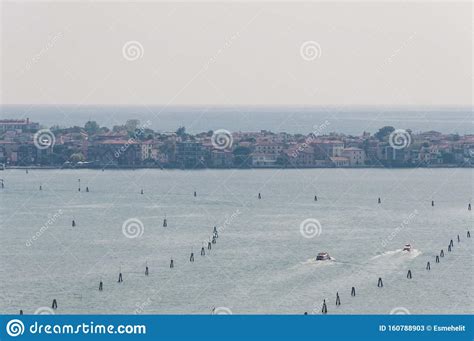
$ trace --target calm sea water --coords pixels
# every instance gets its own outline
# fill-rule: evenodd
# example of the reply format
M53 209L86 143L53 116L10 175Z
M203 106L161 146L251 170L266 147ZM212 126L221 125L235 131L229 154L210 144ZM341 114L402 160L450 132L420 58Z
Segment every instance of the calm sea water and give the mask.
M329 313L354 314L385 314L396 308L403 308L414 314L429 313L473 313L472 239L467 239L465 231L472 228L472 213L466 208L473 195L473 172L469 169L348 169L314 169L310 170L205 170L201 171L157 170L120 171L64 170L7 170L0 173L7 186L0 191L1 260L0 265L0 300L2 313L32 313L40 307L50 306L54 297L58 302L58 313L176 313L209 314L213 307L226 307L235 314L320 312L322 300L327 299ZM135 217L143 223L142 235L134 240L123 235L123 222ZM302 236L300 225L305 219L317 219L322 227L312 239ZM219 237L205 257L198 255L201 247L206 245L214 225L219 226ZM316 253L328 251L335 260L324 262L313 261ZM436 265L434 256L443 248L446 256ZM400 250L406 242L413 244L412 253L404 253ZM336 291L340 294L342 306L334 306ZM454 240L454 252L446 252L450 239ZM377 288L377 277L383 277L384 288ZM357 297L350 297L351 286L356 286ZM195 253L195 263L188 262L191 251ZM119 271L123 273L123 283L117 283ZM104 291L97 291L100 279L104 284ZM170 257L174 259L175 268L169 269ZM425 270L426 261L431 261L431 271ZM412 280L405 278L410 268L413 274ZM169 227L161 226L166 215ZM149 276L143 275L147 264L150 272ZM34 242L29 239L38 232L39 236ZM82 192L76 191L81 178ZM72 218L78 224L71 227ZM376 204L379 196L383 204ZM305 236L312 236L309 228Z
M358 135L365 131L374 133L382 126L391 125L397 128L411 129L415 132L434 130L446 133L473 134L474 130L472 108L444 108L440 109L426 108L365 108L331 107L209 107L168 107L150 106L132 107L122 106L118 107L108 106L33 106L0 106L0 118L29 118L49 127L55 125L66 127L74 125L83 126L87 120L96 120L100 125L110 127L123 124L130 118L138 119L143 123L150 121L152 128L158 131L174 131L180 126L185 126L188 132L193 133L219 129L226 129L230 131L249 131L272 130L270 131L308 134L325 122L329 123L321 134L335 132Z

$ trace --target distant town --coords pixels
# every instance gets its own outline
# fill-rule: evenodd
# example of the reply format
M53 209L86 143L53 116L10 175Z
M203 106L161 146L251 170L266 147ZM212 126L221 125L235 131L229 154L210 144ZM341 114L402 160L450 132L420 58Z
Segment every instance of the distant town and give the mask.
M225 129L194 134L187 133L185 127L179 127L175 132L156 132L150 128L151 123L132 120L111 128L99 126L95 121L87 121L83 127L76 126L67 128L57 127L46 128L27 119L0 119L0 165L2 169L10 167L69 168L170 168L186 169L217 168L325 168L366 167L472 167L474 159L474 135L443 134L436 131L414 133L408 129L386 126L373 133L363 132L360 137L331 132L331 125L329 121L308 128L308 135L266 131L254 132L237 132Z

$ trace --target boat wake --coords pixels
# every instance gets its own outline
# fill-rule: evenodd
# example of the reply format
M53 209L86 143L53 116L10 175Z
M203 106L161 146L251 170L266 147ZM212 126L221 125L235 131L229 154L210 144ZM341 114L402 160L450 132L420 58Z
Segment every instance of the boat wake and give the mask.
M314 258L307 259L306 261L299 263L302 265L315 265L319 266L333 264L335 263L335 258L332 257L328 260L323 260L325 261L317 260Z
M371 260L390 259L398 259L402 260L407 259L413 259L417 257L423 253L419 250L417 249L413 249L410 251L403 251L403 249L396 249L398 250L387 251L377 255L371 258Z

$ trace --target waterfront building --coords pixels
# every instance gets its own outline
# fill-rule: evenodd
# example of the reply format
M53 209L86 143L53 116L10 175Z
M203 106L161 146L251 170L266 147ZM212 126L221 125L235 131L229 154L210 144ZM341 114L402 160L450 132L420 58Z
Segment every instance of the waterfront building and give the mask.
M313 147L316 160L329 160L330 157L334 157L341 156L342 151L344 147L344 142L337 140L319 140L311 143L312 148Z
M11 131L18 130L23 132L30 131L35 131L39 130L40 126L39 123L30 122L29 118L25 118L27 119L8 119L0 120L0 132Z
M258 168L268 168L277 167L277 163L278 155L276 154L253 153L252 153L252 166Z
M288 150L284 153L286 162L289 166L297 168L309 168L315 166L314 152L314 148L310 146L294 146Z
M350 165L350 159L347 157L331 157L330 160L334 166L334 167L338 168L345 167L349 167Z
M361 166L365 164L365 153L363 149L354 147L350 147L342 150L341 157L346 157L349 161L349 165L352 166Z
M183 141L176 144L176 162L178 167L185 168L199 168L204 167L207 157L207 152L203 147L202 143L194 141Z
M232 152L227 150L212 150L211 155L211 167L216 168L231 168L234 164L234 156Z

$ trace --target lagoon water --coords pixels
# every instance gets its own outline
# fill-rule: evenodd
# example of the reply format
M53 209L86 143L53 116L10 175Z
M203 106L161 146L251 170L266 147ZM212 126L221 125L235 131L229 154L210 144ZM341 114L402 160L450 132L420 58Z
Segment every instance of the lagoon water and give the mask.
M473 115L471 107L436 108L414 107L348 107L344 106L314 107L271 107L259 106L255 107L241 106L193 106L189 107L169 106L52 106L30 105L2 105L0 109L0 118L28 118L47 127L55 126L68 127L75 125L82 126L89 120L94 119L102 126L111 128L115 125L121 125L131 118L140 120L143 124L157 131L175 131L180 126L185 126L189 133L198 133L211 130L224 129L232 132L269 130L275 132L282 132L308 134L316 130L321 134L335 132L347 134L360 135L365 131L373 133L385 125L391 125L396 128L409 129L415 132L434 130L446 133L473 134ZM322 130L317 128L324 124L327 127Z
M207 170L191 171L151 170L28 170L4 170L0 175L5 181L5 188L0 190L0 305L2 313L34 313L39 307L50 307L54 297L59 302L56 313L179 314L209 314L214 307L224 307L236 314L301 314L306 311L320 313L322 300L327 299L329 314L384 314L408 310L412 314L473 313L473 238L466 239L466 231L472 228L472 212L466 208L473 195L473 171L469 169L317 169L295 170ZM123 222L135 217L144 224L139 238L127 238L122 231ZM322 227L314 238L304 238L299 227L305 219L317 219ZM219 230L217 242L205 256L200 256L201 246L206 246L215 224ZM325 250L335 259L317 263L313 257ZM414 249L409 253L400 251L405 243L411 243ZM434 262L441 249L446 253L438 265ZM334 306L336 291L340 294L342 306ZM384 288L377 288L377 277L383 277ZM453 252L446 252L450 239L454 240ZM350 297L351 286L356 286L357 297ZM195 253L195 263L188 262L191 251ZM119 271L123 273L123 283L117 283ZM170 257L174 259L175 268L169 269ZM412 280L405 277L409 268L413 274ZM104 284L104 291L98 292L100 279ZM431 271L425 270L427 260L431 262ZM161 225L165 215L168 221L166 228ZM149 276L143 275L147 264L150 272ZM78 178L83 189L78 192ZM72 218L78 224L71 227Z

